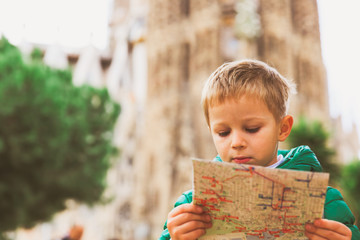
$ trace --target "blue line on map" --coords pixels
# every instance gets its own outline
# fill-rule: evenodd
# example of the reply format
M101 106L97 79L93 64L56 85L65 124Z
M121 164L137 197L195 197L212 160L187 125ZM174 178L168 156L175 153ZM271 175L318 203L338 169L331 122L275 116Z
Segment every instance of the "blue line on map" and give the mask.
M316 195L311 193L308 195L311 197L320 198L324 198L322 197L326 196L326 194L322 192L321 191L320 195Z
M269 196L271 197L264 197L263 194L258 194L258 197L262 199L271 199L272 201L273 197Z
M309 184L312 180L315 173L314 172L312 173L311 174L309 179L309 175L307 175L307 179L301 179L295 178L295 181L302 182L306 182L307 183L307 187L309 188Z

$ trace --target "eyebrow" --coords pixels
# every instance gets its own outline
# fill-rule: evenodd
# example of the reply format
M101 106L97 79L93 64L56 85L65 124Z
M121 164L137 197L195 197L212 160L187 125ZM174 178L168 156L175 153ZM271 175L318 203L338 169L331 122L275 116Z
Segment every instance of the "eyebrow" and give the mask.
M265 117L253 116L249 116L251 117L246 117L241 120L248 122L246 121L259 120L266 120L264 121L269 120L269 117Z

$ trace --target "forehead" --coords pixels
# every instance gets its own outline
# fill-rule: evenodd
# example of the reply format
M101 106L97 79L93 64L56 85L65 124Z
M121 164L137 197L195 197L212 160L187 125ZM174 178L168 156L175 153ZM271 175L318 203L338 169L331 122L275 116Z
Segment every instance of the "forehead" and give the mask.
M211 108L215 108L230 105L237 106L241 108L246 107L250 105L257 106L265 108L269 111L269 108L264 99L263 100L260 96L253 94L240 94L236 96L221 96L212 98L209 102L208 107L210 111Z
M248 119L267 119L274 118L274 116L264 101L256 97L252 96L247 96L245 95L238 99L232 98L223 100L222 102L215 103L209 106L209 121L215 120L224 119L239 119L243 120Z

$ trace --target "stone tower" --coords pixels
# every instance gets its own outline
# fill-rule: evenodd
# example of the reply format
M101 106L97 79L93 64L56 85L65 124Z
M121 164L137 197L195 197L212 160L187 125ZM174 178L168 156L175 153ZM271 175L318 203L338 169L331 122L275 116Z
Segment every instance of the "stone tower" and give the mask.
M191 164L190 157L202 157L210 158L215 154L200 107L200 95L202 84L209 74L220 64L219 47L220 10L216 0L198 1L180 0L172 1L150 0L147 24L147 34L146 38L148 66L147 96L142 139L134 160L134 168L137 172L135 182L135 191L132 205L134 222L139 222L147 220L152 230L152 239L158 237L167 214L176 198L181 192L191 188Z
M131 113L133 124L125 124L120 134L127 133L122 146L126 153L119 171L129 178L123 180L127 195L123 197L115 215L125 216L117 220L118 226L128 239L156 239L160 234L167 215L176 199L182 192L191 188L191 156L210 159L216 155L200 106L201 89L204 81L219 65L226 61L244 58L258 58L277 68L281 74L295 81L298 87L298 95L292 99L291 113L295 115L303 114L309 117L329 122L328 101L326 77L321 54L317 7L316 0L195 0L176 0L170 1L158 0L116 1L127 9L136 3L146 7L146 14L140 14L130 10L127 14L127 26L132 24L131 18L144 18L146 33L143 38L131 40L131 29L123 40L127 42L126 50L131 62L128 85L131 91L136 91L131 82L132 76L139 72L146 71L146 80L137 86L146 88L146 98L139 102L137 98L141 96L135 94L132 101L124 101L122 106L128 109L137 109L135 113ZM138 68L136 61L132 61L134 51L140 44L146 44L146 54L141 58L146 59L146 69ZM241 32L246 34L240 34L235 29L248 27L250 22L240 23L238 16L248 14L253 21L250 30ZM243 13L238 5L247 4L253 10ZM124 222L128 223L128 230L121 226Z
M263 34L260 37L258 46L259 54L259 58L275 67L286 77L291 79L296 83L298 92L297 96L292 99L292 113L296 115L305 115L310 118L322 120L327 123L330 121L328 97L328 89L325 69L322 58L317 3L315 0L294 1L278 0L261 0L259 7Z

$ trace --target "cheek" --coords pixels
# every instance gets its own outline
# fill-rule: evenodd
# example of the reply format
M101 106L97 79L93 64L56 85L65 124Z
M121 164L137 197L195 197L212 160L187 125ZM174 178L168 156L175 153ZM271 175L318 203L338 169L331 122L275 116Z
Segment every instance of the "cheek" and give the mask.
M214 143L217 150L219 150L223 144L223 142L218 137L214 137L213 140Z
M227 149L224 145L217 145L216 148L217 153L223 161L227 161L228 155L228 149L227 151L228 147Z
M226 143L225 139L218 137L220 136L215 136L214 138L213 136L213 141L215 145L215 147L218 153L220 154L226 147Z
M275 140L276 140L275 136L272 130L271 129L267 129L263 132L256 138L252 139L258 142L258 143L263 144L269 145L269 143L274 141Z
M218 140L218 138L216 134L211 133L213 142L215 143L213 144L216 144Z
M224 142L224 138L219 136L218 134L214 133L212 133L212 137L213 141L216 145L221 144Z

